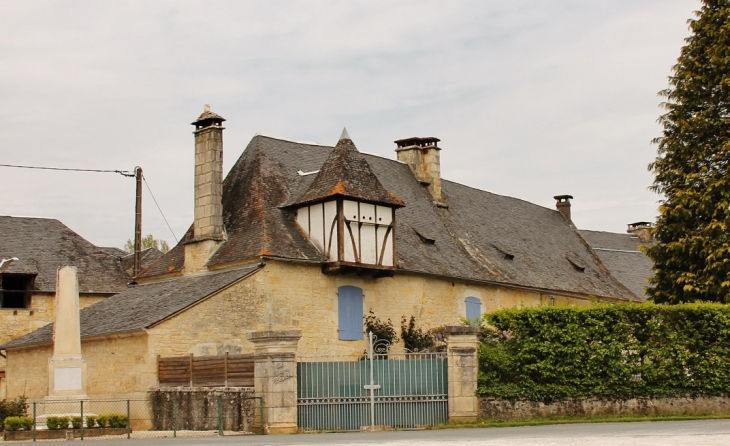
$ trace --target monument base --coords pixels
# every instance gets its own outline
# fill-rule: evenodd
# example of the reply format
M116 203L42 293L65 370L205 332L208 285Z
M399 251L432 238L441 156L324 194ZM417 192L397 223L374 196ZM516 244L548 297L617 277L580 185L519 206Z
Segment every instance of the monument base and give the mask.
M87 400L90 398L86 395L87 375L87 365L85 360L79 356L69 357L53 357L49 359L48 367L49 379L48 396L43 399L46 401L77 400Z

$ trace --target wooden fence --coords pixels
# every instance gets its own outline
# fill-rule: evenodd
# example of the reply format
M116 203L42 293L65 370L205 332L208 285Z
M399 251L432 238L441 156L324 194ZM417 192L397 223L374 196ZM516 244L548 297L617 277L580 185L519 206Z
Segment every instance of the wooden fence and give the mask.
M158 386L163 387L254 387L254 362L253 355L249 354L230 355L226 353L225 355L209 356L202 356L196 357L192 354L182 357L158 357Z

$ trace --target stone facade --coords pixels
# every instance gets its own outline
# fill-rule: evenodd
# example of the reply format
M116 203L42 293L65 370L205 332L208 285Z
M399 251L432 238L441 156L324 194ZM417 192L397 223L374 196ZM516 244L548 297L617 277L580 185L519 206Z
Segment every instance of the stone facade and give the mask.
M83 340L82 353L88 364L88 395L93 398L110 396L139 395L156 386L156 356L206 355L252 353L255 345L246 337L248 332L266 330L300 330L302 334L297 350L297 355L352 353L366 349L366 337L361 341L338 341L338 287L348 285L362 288L365 314L371 309L382 320L391 319L399 332L401 316L415 316L419 327L426 329L447 325L459 325L466 312L465 297L472 296L481 299L483 313L502 308L519 306L550 305L550 296L534 292L491 285L472 284L412 274L398 273L394 277L374 279L366 276L322 274L320 266L287 262L270 261L257 273L142 332L126 335ZM48 360L52 353L50 346L11 349L8 357L7 372L7 393L9 397L25 394L31 398L44 397L48 389ZM590 304L591 300L554 295L557 304Z
M681 415L730 414L730 396L722 397L692 397L636 398L621 400L573 399L550 403L527 401L511 401L488 398L481 398L479 402L479 419L499 420L536 419L555 417L576 417L638 415L654 416L667 415Z

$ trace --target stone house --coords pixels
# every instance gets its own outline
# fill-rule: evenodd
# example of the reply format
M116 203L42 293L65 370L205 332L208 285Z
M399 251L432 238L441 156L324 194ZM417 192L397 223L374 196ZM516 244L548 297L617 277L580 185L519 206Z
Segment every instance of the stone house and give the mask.
M157 385L157 356L251 352L254 347L245 334L262 330L301 330L297 354L338 353L345 355L365 348L363 316L371 311L382 320L392 319L397 327L402 317L415 316L418 326L425 329L458 324L499 308L523 305L589 304L595 301L626 302L640 299L613 276L570 221L570 196L557 196L557 209L549 209L520 200L480 190L440 178L440 139L415 137L396 141L396 160L360 153L346 131L333 147L255 135L228 175L222 180L223 118L207 109L195 122L195 219L183 239L136 278L136 285L81 312L82 352L88 364L88 396L136 397ZM48 389L47 362L51 354L52 329L51 325L0 346L7 353L8 394L42 398Z
M123 272L119 253L110 254L109 249L96 247L56 219L0 216L0 258L5 260L0 270L0 344L29 333L52 322L54 318L54 300L56 289L56 271L59 266L70 265L78 267L80 278L80 306L84 308L101 301L124 289L131 278ZM5 358L0 356L0 398L4 390Z

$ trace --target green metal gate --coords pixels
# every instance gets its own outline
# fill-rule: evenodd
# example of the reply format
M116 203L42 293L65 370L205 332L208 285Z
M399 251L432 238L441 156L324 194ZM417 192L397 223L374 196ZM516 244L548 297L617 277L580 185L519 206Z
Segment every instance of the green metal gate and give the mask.
M444 423L448 420L447 387L447 362L445 353L413 353L409 352L397 353L386 349L384 353L376 353L371 350L359 360L346 361L324 360L325 358L301 358L297 365L298 377L298 426L301 431L325 430L346 431L381 428L417 428Z

